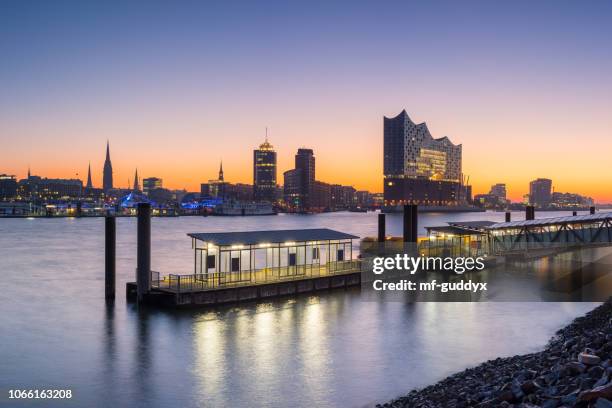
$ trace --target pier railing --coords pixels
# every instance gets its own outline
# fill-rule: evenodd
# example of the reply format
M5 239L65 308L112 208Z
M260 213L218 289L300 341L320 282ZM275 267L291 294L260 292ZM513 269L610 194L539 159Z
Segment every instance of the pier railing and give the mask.
M152 287L179 293L186 292L201 291L242 286L249 286L299 280L361 272L361 260L349 260L351 261L332 262L325 264L319 264L288 266L250 270L246 270L238 272L221 272L183 275L171 274L161 277L159 272L152 272Z

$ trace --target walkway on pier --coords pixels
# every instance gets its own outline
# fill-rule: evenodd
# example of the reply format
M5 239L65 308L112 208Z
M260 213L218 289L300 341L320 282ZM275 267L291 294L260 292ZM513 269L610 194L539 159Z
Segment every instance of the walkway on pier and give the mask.
M336 276L358 273L361 271L361 260L352 260L341 262L331 262L326 265L304 265L289 267L266 268L257 270L250 270L238 272L216 272L197 274L179 275L171 274L161 277L158 272L152 272L152 287L163 291L175 293L198 292L224 288L247 287L269 284Z
M466 222L452 222L445 226L427 228L428 237L419 241L419 248L421 252L431 256L459 256L508 255L530 251L549 249L558 250L612 245L612 212L594 214L546 218L495 223L488 221Z

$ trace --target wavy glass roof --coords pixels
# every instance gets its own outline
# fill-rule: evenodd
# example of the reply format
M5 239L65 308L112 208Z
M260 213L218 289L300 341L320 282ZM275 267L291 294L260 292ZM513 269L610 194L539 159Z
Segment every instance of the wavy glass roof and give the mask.
M608 220L606 219L612 220L612 212L607 212L603 213L592 214L585 215L569 216L544 218L532 220L527 220L504 222L493 224L485 228L490 230L522 227L529 226L544 226L569 223L584 223Z

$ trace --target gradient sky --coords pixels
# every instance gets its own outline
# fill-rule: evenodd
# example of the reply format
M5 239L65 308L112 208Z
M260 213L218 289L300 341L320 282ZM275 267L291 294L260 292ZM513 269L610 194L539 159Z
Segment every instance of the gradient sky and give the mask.
M477 192L486 192L491 184L505 181L514 200L527 192L529 180L540 176L553 179L555 190L584 193L601 201L612 202L612 2L545 1L505 2L297 2L289 1L267 2L84 2L4 1L0 3L0 171L24 177L29 163L34 174L51 177L86 177L87 165L91 160L94 184L100 186L106 139L110 140L116 185L126 186L137 165L140 176L162 176L166 187L199 190L199 183L215 177L221 158L228 181L252 181L252 149L263 141L266 125L279 157L279 174L292 167L296 148L306 146L315 149L318 180L382 191L382 118L407 110L413 121L426 121L435 138L446 135L463 146L464 171Z

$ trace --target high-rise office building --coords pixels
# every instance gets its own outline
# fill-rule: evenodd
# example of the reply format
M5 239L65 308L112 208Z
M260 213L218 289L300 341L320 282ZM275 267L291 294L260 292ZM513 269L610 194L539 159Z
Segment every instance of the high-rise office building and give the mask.
M303 201L302 186L302 169L292 169L284 172L284 181L283 185L284 189L284 200L287 205L292 208L298 210L304 209Z
M313 188L315 180L315 157L312 149L300 148L295 157L295 169L300 171L300 189L302 208L306 209L310 208Z
M104 164L103 175L103 191L106 193L113 188L113 173L111 161L110 156L109 146L109 142L107 140L106 155Z
M254 201L263 201L274 202L275 200L277 178L277 155L272 146L268 141L266 136L265 142L259 146L259 148L254 150L253 190Z
M16 176L4 174L0 174L0 200L6 200L13 199L17 194L17 181L15 177Z
M144 178L142 183L143 185L143 191L146 195L147 194L152 190L159 189L163 188L162 183L162 179L160 178L154 177L150 177L148 178Z
M506 200L506 196L507 194L506 189L506 185L502 183L497 183L491 187L489 194L496 197L501 200Z
M394 118L384 117L384 189L385 204L393 206L409 203L445 206L458 204L467 201L466 187L462 182L462 146L453 144L448 137L433 138L425 123L415 124L404 110Z
M552 196L552 180L543 178L538 178L538 179L531 181L529 185L529 202L530 204L540 208L544 208L549 206L551 202Z

